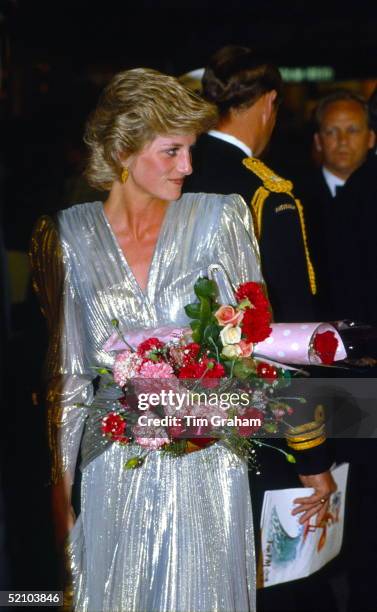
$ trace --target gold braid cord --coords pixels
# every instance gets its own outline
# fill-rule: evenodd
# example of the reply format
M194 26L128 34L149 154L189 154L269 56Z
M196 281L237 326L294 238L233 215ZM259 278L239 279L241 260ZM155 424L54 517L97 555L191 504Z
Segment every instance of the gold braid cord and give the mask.
M262 228L262 215L265 202L270 193L285 193L291 197L296 205L299 217L303 241L310 288L314 296L317 292L315 272L311 260L308 245L306 229L303 208L301 202L293 196L293 184L291 181L284 179L276 174L257 158L250 157L243 160L244 166L255 174L263 181L263 185L255 193L251 202L251 208L256 231L257 239L260 239Z
M322 405L318 405L315 410L314 420L294 427L291 427L285 435L289 447L295 450L306 450L318 446L324 442L326 438L325 432L324 415L324 410Z

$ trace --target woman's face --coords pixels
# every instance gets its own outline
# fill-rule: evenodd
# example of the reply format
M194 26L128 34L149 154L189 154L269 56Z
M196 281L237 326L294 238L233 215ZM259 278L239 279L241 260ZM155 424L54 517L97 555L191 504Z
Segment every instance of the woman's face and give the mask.
M169 201L178 199L181 195L184 178L192 172L191 159L191 148L195 142L197 136L190 134L176 135L158 136L152 141L146 144L140 152L131 156L125 161L130 173L125 186L132 186L140 192L155 198Z

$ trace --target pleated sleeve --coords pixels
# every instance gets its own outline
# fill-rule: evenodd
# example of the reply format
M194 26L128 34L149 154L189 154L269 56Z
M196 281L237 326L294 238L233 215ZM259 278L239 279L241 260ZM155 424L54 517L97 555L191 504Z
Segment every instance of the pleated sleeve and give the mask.
M264 284L261 268L260 256L258 243L254 232L252 216L242 197L237 194L225 196L221 217L215 239L215 256L221 268L219 272L212 275L218 285L222 303L234 303L234 290L239 284L250 281L258 282Z
M75 468L84 425L87 414L87 408L78 404L89 405L93 399L92 370L87 362L85 328L80 303L75 286L72 254L67 243L61 238L56 224L50 217L43 217L38 221L32 236L30 253L34 288L40 301L42 312L46 318L49 332L49 343L45 368L47 383L47 406L49 441L52 459L52 479L55 483L68 469L72 483L74 479Z

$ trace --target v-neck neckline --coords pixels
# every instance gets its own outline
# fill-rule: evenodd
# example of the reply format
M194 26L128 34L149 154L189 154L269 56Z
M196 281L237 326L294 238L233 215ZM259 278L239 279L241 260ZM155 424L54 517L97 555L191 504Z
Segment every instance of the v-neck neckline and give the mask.
M163 234L165 233L167 220L173 201L167 203L166 211L162 221L160 229L155 245L149 267L145 289L143 290L136 278L134 273L126 258L104 209L104 203L100 202L101 206L100 207L102 217L123 264L133 285L144 298L149 298L149 291L156 262Z

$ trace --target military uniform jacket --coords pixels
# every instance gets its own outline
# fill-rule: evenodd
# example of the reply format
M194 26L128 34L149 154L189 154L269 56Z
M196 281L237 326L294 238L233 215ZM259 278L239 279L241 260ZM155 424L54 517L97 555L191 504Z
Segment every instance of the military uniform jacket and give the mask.
M184 191L228 194L239 193L251 208L260 247L263 274L266 282L275 321L286 322L314 320L312 296L315 291L315 278L308 256L302 213L299 209L300 205L292 195L292 184L277 176L256 158L247 158L242 150L232 144L204 133L199 139L193 150L193 174L185 180Z
M335 320L337 316L334 311L334 294L337 288L339 271L335 262L336 257L343 249L343 236L340 230L339 221L344 213L339 203L339 196L333 197L327 184L321 168L315 168L302 173L295 183L295 189L297 194L304 206L305 218L308 230L308 238L311 257L315 269L317 285L316 304L317 320Z

